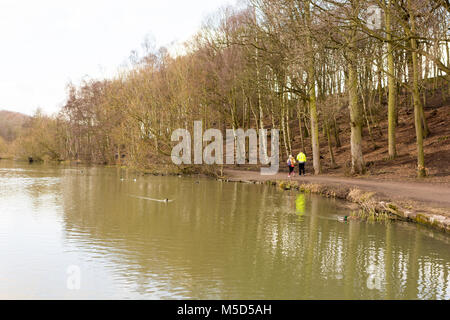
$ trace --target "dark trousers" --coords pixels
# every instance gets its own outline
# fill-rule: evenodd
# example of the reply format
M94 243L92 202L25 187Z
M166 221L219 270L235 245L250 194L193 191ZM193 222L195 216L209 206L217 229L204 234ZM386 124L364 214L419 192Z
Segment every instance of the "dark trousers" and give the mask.
M295 166L289 166L289 174L291 174L294 170Z
M302 171L304 175L305 173L305 163L299 163L299 175L303 174L302 173Z

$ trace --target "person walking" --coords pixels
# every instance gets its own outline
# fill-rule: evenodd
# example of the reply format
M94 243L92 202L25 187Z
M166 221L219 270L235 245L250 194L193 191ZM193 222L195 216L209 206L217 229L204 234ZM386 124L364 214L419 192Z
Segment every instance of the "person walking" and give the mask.
M292 175L290 174L295 175L294 171L295 165L295 160L293 156L291 155L289 155L289 157L287 161L287 162L289 169L289 173L288 177L290 178L291 176Z
M300 177L302 173L302 171L305 176L305 171L306 157L305 153L301 151L297 156L297 160L299 163L299 175Z

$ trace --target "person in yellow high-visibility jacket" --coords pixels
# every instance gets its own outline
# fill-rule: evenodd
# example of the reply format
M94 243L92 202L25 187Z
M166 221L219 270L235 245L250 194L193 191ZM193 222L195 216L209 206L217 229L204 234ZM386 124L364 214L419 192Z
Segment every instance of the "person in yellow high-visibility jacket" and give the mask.
M297 160L299 163L299 174L301 177L302 171L305 176L305 171L306 157L305 153L301 151L297 156Z

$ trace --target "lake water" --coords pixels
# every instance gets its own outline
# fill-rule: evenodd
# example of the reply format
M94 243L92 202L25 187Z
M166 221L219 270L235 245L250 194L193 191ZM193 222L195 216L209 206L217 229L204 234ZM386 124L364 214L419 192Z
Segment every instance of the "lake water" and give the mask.
M443 233L408 223L392 223L340 222L339 217L350 214L335 201L314 196L284 191L272 186L221 182L204 178L137 176L123 169L112 168L35 164L0 161L0 299L311 299L450 299L450 236ZM167 198L174 201L168 203L151 200Z

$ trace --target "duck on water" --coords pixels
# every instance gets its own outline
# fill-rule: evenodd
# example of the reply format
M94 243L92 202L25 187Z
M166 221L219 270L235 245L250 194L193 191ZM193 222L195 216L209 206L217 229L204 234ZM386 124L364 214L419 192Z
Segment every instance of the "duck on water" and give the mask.
M168 198L162 199L157 199L146 197L131 195L129 196L140 199L153 201L160 202L168 203L174 201L169 199Z

